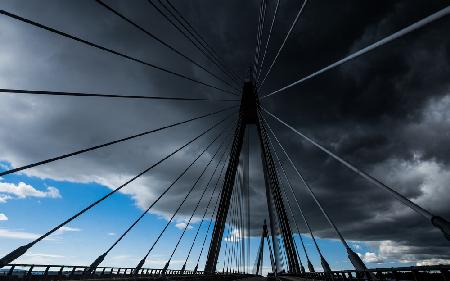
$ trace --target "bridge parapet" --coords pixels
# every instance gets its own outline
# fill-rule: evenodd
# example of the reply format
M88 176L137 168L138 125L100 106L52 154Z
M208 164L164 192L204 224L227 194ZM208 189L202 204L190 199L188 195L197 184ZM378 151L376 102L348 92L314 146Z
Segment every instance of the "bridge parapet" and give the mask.
M90 274L86 274L90 266L72 265L62 265L32 264L11 264L1 269L0 274L0 279L31 279L36 280L40 279L44 280L81 279L100 279L109 277L114 279L121 278L139 277L146 276L160 276L164 269L152 268L141 268L137 274L133 274L135 268L129 267L105 267L99 266L95 271ZM177 275L181 276L198 275L203 275L204 271L183 270L185 271L179 270L168 269L165 275Z
M204 271L166 269L165 275L162 268L142 268L134 275L135 268L131 267L115 267L99 266L93 273L88 273L89 266L74 265L36 264L10 264L0 270L0 280L34 280L38 281L43 280L94 280L113 279L116 281L133 279L134 280L152 280L164 278L168 276L175 280L195 280L199 279L204 280L218 280L223 281L234 280L251 276L247 274L219 272L213 275L204 274Z
M333 271L328 273L322 272L308 272L300 274L286 274L282 275L283 279L292 281L311 280L343 280L364 281L369 280L392 281L404 281L408 280L421 281L450 281L450 265L435 265L433 266L416 266L408 267L386 268L375 268L369 269L365 272L353 270Z

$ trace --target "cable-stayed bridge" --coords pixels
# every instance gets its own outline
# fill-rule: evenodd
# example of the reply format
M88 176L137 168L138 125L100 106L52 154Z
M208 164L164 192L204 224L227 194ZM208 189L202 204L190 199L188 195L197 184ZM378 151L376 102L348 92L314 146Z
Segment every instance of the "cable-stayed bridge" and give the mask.
M197 135L152 164L105 195L96 200L29 243L2 254L0 279L11 280L27 279L32 280L116 279L221 280L261 280L265 251L270 257L271 277L286 280L450 280L450 266L445 265L387 268L368 268L361 258L352 248L333 219L333 214L327 211L299 166L285 148L283 141L271 126L269 121L276 122L292 131L292 135L310 144L392 197L427 220L430 228L436 228L442 235L442 239L450 240L450 224L448 220L412 201L392 187L335 153L332 148L327 148L312 136L308 136L288 121L282 119L264 106L266 100L319 75L421 28L450 14L449 6L339 60L272 92L264 92L263 87L301 16L308 1L303 1L276 54L269 63L268 51L281 0L277 0L271 19L268 15L268 0L261 0L257 25L256 44L253 62L245 78L240 77L170 1L146 1L215 66L214 71L206 67L101 0L96 0L99 5L174 53L178 57L189 62L220 84L213 84L138 58L29 19L6 10L0 10L1 16L56 35L161 72L170 77L183 80L225 95L223 98L148 96L38 90L32 89L0 89L2 93L14 95L35 95L89 97L114 99L167 100L186 102L218 102L226 104L222 109L111 141L0 172L0 177L12 174L141 137L200 120L213 118L215 123L201 131ZM107 249L86 265L42 264L21 264L14 262L36 245L80 217L89 215L89 211L102 203L106 203L110 197L192 144L205 137L211 138L209 144L200 151L184 169L118 237ZM107 256L172 189L193 167L201 157L210 154L210 159L192 183L168 220L142 258L134 267L109 267L102 264ZM260 148L267 206L269 211L267 220L261 223L261 235L258 249L251 249L249 240L250 224L251 195L248 182L249 178L248 134L249 128L256 128ZM318 244L310 220L303 211L301 200L296 196L294 182L299 182L304 187L346 251L347 256L354 268L346 270L335 270L331 267L325 251ZM192 209L183 229L171 249L167 249L170 255L163 268L149 268L145 266L156 246L165 236L167 230L187 201L199 190L200 195ZM208 225L205 234L198 228L186 254L184 264L179 268L173 268L172 260L195 217L200 217L200 223ZM315 268L309 257L312 250L319 254L321 269ZM305 233L313 240L313 249L307 247L303 237ZM290 177L286 170L286 164L295 171L295 177ZM209 171L213 171L205 184L200 184ZM250 260L250 251L256 252L256 260ZM192 256L194 247L201 249L198 255ZM225 242L224 235L233 241L232 246ZM200 204L206 202L206 210L199 210ZM304 223L307 229L302 232L299 223ZM202 256L206 256L206 263L200 264ZM192 268L186 268L189 262L196 265ZM303 252L306 259L302 259L299 252ZM218 264L223 264L222 270L218 270ZM294 215L299 210L301 217Z

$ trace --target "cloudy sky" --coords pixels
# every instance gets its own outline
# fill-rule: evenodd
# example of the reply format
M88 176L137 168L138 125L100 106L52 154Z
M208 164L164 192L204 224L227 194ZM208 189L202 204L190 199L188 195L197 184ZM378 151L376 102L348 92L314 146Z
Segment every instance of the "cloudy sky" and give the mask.
M263 105L278 116L434 213L450 219L448 188L450 183L450 114L450 40L447 35L450 19L444 18L298 86L264 100ZM0 180L0 255L4 254L36 237L184 144L227 115L223 113L124 143L6 176ZM155 101L13 95L3 92L0 96L0 161L2 170L20 166L225 108L236 103L216 101ZM389 194L367 182L302 140L267 115L270 124L354 250L360 254L369 267L445 263L450 261L448 241L424 219L394 200ZM36 246L19 260L23 262L89 264L110 245L223 129L223 134L193 167L109 255L103 264L134 266L143 256L223 140L229 144L235 115L217 128L89 212ZM127 95L152 95L178 97L234 98L228 94L181 79L50 33L2 15L0 21L0 88L111 93ZM261 91L265 94L288 84L425 17L445 7L447 1L309 1L283 52ZM29 1L3 0L0 8L10 12L222 88L229 89L226 85L150 38L94 1ZM244 77L254 57L259 1L179 1L171 1L192 23L235 72ZM219 71L144 0L134 1L106 1L111 6L219 75ZM344 250L295 174L283 157L288 174L326 257L334 269L351 268ZM220 151L160 243L149 258L147 266L162 267L216 165L225 145ZM253 128L250 132L250 186L252 198L252 235L259 235L262 222L267 216L257 137ZM267 59L272 60L303 1L281 0ZM173 268L181 267L211 193L209 189L201 203L194 222L173 258ZM321 267L310 238L306 236L306 246L316 267ZM201 249L197 244L188 263L192 268ZM268 23L277 1L268 1ZM304 225L295 209L301 232L305 232ZM208 223L202 225L202 238Z

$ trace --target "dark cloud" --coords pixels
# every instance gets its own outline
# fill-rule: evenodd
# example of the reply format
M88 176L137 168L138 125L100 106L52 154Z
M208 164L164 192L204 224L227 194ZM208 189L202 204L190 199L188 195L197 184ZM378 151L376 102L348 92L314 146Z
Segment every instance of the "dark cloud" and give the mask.
M438 21L300 85L265 100L264 105L290 123L433 212L449 218L450 212L446 190L450 182L449 165L450 116L449 77L450 40L446 35L450 23L447 17ZM44 97L17 97L2 95L0 105L1 112L0 158L17 166L180 120L223 107L221 103L175 103ZM0 48L0 83L1 87L115 93L221 97L221 93L165 74L59 37L7 18L0 17L0 35L4 38ZM414 261L450 258L448 243L428 222L395 201L390 195L362 179L267 117L271 124L334 220L349 240L371 241L384 257ZM446 6L446 1L349 1L310 1L263 89L263 94L305 76ZM40 22L216 85L224 85L174 54L92 1L49 1L43 2L3 1L2 8ZM213 123L209 120L170 130L138 140L28 171L27 175L84 182L96 181L109 187L115 187ZM255 48L258 1L177 1L173 2L213 46L228 64L243 77L252 61ZM145 1L107 1L110 5L212 69L213 65L198 52ZM206 138L124 191L135 199L141 209L154 199L208 142ZM259 234L261 223L267 215L259 155L259 149L252 149L251 185L252 201L252 234ZM313 202L285 161L286 168L313 228L320 237L336 238ZM300 5L301 1L282 1L265 65L271 61ZM170 194L154 211L167 217L183 196L181 190L187 190L207 161L206 156L174 189L178 191ZM191 199L181 213L186 217L196 201ZM191 198L199 198L199 187ZM269 19L274 3L269 3ZM254 130L250 138L257 138Z

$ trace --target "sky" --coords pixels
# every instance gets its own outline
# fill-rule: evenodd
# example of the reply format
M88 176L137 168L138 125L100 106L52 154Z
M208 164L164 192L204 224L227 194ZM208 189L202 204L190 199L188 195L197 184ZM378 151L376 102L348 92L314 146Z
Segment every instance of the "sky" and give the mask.
M289 90L263 100L263 106L296 128L395 189L434 214L450 219L448 188L450 183L450 114L450 38L446 36L450 21L448 16ZM0 256L37 237L179 147L229 114L223 113L98 150L5 176L0 181ZM238 103L218 101L164 101L18 95L0 93L0 170L6 170L219 110ZM440 232L420 216L396 201L392 196L358 176L304 141L270 117L265 117L350 245L370 267L386 267L450 263L450 246ZM118 237L163 191L216 136L221 136L149 213L111 252L102 264L112 266L135 266L144 255L216 150L226 152L228 148L220 145L221 140L230 144L236 118L235 114L221 125L45 240L35 246L16 262L29 263L89 264L109 247ZM182 97L199 97L212 99L235 98L228 94L178 78L56 35L2 15L0 21L0 88ZM307 1L300 18L262 89L261 94L272 92L421 19L445 7L446 1L323 1ZM208 83L228 89L226 85L163 46L94 1L31 1L3 0L0 5L2 9ZM174 4L234 71L244 78L252 61L255 50L259 1L185 1L173 0ZM111 6L219 75L220 71L144 0L130 1L106 1ZM320 247L332 269L351 268L342 245L286 160L281 158ZM259 146L255 129L251 128L248 133L250 143L251 261L253 265L262 224L267 214ZM146 266L161 267L165 264L186 222L219 161L217 155L148 259ZM269 47L265 69L272 60L303 1L281 0ZM194 219L171 263L171 268L181 268L212 191L208 188ZM319 269L320 261L298 210L294 208L294 214L314 265ZM201 250L198 241L187 266L192 269ZM276 1L269 1L264 43ZM199 237L204 237L209 220L202 225ZM266 252L265 271L270 267ZM201 258L201 266L206 256L205 250Z

